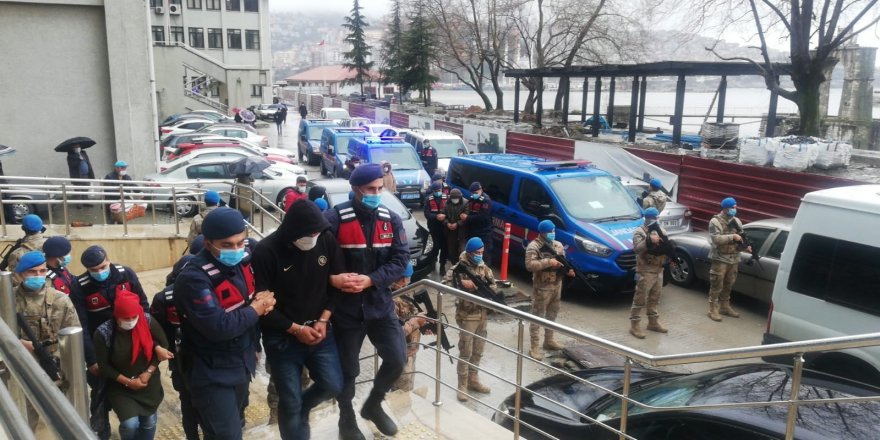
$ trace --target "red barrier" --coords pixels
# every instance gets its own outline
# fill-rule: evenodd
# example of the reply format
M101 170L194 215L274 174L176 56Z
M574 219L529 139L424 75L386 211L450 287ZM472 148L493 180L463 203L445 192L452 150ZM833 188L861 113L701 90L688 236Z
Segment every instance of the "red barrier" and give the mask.
M504 223L504 229L501 264L500 271L500 281L507 281L509 258L509 252L511 232L511 223Z
M574 140L515 132L508 132L506 143L506 152L530 155L540 157L544 157L555 160L569 160L574 158L574 152L575 144Z
M402 128L409 128L409 115L405 113L395 112L393 110L390 114L390 123L393 127Z
M460 124L450 122L441 120L434 120L434 127L436 130L440 130L452 133L460 137L463 137L463 126Z
M333 98L332 101L332 107L341 107L342 105L342 101L341 99Z

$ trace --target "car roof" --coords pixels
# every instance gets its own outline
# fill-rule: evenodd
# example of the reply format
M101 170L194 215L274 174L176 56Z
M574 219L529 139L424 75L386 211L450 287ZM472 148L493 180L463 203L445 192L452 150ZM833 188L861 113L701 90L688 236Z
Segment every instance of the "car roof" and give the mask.
M312 118L307 118L300 121L304 124L310 125L325 126L337 126L338 124L333 120L328 119Z
M821 190L806 194L803 199L803 203L811 203L846 209L856 210L874 214L880 213L880 185L858 185L852 186L839 187Z
M467 162L472 165L483 167L487 166L501 170L519 171L549 179L564 177L569 177L573 175L594 176L611 176L608 172L596 168L585 161L550 161L540 157L517 154L478 154L459 157L452 157L453 161Z
M197 117L187 118L182 118L176 121L173 125L180 125L188 123L197 122L203 122L211 124L215 124L215 121L201 117Z
M341 134L366 134L362 127L344 127L334 126L332 127L325 127L324 130L329 130L336 133Z
M201 148L220 147L231 147L246 146L250 148L254 148L238 142L228 141L210 141L208 142L191 142L181 143L177 145L178 148L183 149L193 148L197 147Z
M410 134L416 137L424 138L447 139L462 139L454 133L438 130L411 129L410 130Z
M323 186L327 191L329 193L336 193L347 192L351 191L351 184L345 179L328 179L324 180L312 180L311 182L317 185Z

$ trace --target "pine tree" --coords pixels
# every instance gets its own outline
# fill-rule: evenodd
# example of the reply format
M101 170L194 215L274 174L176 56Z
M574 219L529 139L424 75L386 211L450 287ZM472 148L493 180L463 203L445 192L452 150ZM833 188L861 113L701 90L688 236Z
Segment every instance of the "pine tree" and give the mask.
M351 12L351 16L346 17L343 25L350 33L346 36L345 41L352 45L352 50L343 54L346 61L343 66L350 71L356 72L353 82L360 85L361 94L364 94L364 82L370 80L370 70L374 66L374 61L367 61L371 54L371 48L366 42L364 29L369 26L365 21L361 11L362 7L359 6L359 0L354 0Z
M411 15L409 27L403 38L403 48L401 60L401 68L402 78L400 82L401 88L404 94L410 90L418 90L420 95L424 98L426 106L430 104L430 91L433 83L439 78L431 74L431 62L437 58L437 45L433 33L434 25L425 17L424 4L420 1Z
M396 84L400 85L403 71L402 67L403 31L401 16L401 0L392 0L392 12L388 30L382 44L383 64L380 70L385 84Z

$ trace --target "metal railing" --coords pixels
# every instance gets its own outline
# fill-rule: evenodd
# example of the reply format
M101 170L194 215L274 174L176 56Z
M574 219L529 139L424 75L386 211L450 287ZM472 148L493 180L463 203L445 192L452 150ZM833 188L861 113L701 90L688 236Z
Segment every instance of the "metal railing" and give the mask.
M490 345L516 356L516 372L512 380L502 377L499 373L476 366L442 350L438 344L420 344L423 348L434 351L436 356L434 372L415 371L435 381L434 406L442 405L441 391L444 386L457 391L457 386L442 381L443 357L461 361L515 388L513 415L504 412L469 394L469 398L512 421L514 438L519 439L521 427L525 427L548 438L556 438L520 419L523 391L542 398L592 423L618 435L620 439L635 439L627 433L630 406L646 411L691 411L713 409L779 406L786 407L785 439L794 438L798 407L808 405L880 401L880 396L813 399L800 399L798 393L803 372L804 355L811 352L847 349L880 345L880 333L876 333L760 346L755 346L667 355L653 355L586 333L430 280L421 280L395 292L395 296L426 290L435 295L434 306L441 313L447 296L468 301L515 319L517 324L515 350L487 338L483 338L442 320L428 319L435 325L434 332L439 338L445 327L483 339ZM655 367L736 360L791 355L794 363L791 375L791 390L789 398L785 400L682 406L652 406L631 398L632 370L635 363ZM526 324L535 324L585 344L600 348L623 357L623 384L619 392L581 378L561 369L528 356L525 351ZM525 388L523 381L523 361L539 363L542 367L604 392L620 400L619 429L585 414L582 408L572 408L547 396ZM378 363L377 355L367 357Z

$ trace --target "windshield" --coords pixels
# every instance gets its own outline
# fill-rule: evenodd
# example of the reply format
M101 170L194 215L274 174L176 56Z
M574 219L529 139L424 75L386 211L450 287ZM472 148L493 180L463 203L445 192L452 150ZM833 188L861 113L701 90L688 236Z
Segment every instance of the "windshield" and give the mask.
M320 141L324 127L322 126L312 126L310 127L309 128L309 140L318 141Z
M400 200L389 191L383 191L381 195L381 203L400 216L402 220L409 220L412 216L408 208L405 207ZM348 192L343 193L328 193L330 200L332 206L348 201Z
M345 119L349 118L349 117L348 113L344 110L325 110L325 114L328 120L329 119Z
M649 190L647 185L644 186L636 184L629 185L624 185L630 194L635 198L641 198L644 192Z
M639 219L642 212L630 194L616 178L611 176L577 176L575 177L552 179L550 183L562 206L569 214L579 220L596 222L611 221L622 219Z
M456 157L458 149L462 149L466 152L468 151L463 141L459 139L430 139L430 145L437 150L437 154L439 158L449 158Z
M371 162L375 163L379 163L384 160L391 164L393 170L417 170L422 168L422 164L416 155L414 149L407 147L380 147L376 148L371 148Z

